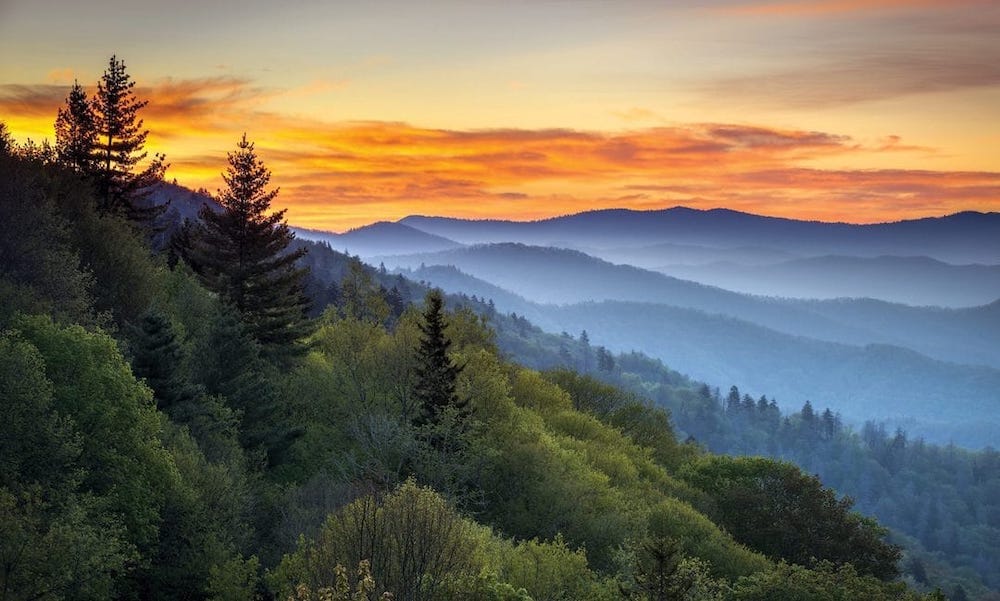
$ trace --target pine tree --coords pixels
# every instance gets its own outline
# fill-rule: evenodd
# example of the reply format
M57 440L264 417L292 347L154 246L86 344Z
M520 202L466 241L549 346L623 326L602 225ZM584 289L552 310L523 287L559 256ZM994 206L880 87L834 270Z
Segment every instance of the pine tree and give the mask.
M283 220L285 210L267 213L278 190L267 190L271 175L244 134L235 152L228 154L229 166L223 177L228 189L219 191L218 200L224 209L217 213L205 205L199 214L202 223L192 234L183 255L204 285L237 310L250 333L263 347L266 354L273 358L288 357L303 349L298 342L307 334L310 326L307 318L308 300L304 293L304 276L308 270L296 267L296 261L306 253L306 248L288 251L294 235Z
M66 105L58 110L55 126L56 148L57 159L65 165L86 176L92 176L95 171L95 157L97 133L95 119L94 108L88 100L86 92L78 82L75 82L66 100Z
M161 181L166 168L165 157L158 153L142 171L135 171L148 154L143 150L149 131L143 128L143 122L137 114L148 103L137 99L133 91L134 83L126 72L124 62L112 55L108 67L98 84L98 89L92 103L94 121L96 128L94 179L100 210L122 215L139 222L149 222L165 210L165 205L154 207L143 206L143 201L150 191L150 187Z
M145 379L147 384L153 391L157 407L172 415L196 399L201 391L188 380L183 372L184 353L176 337L173 326L168 316L157 310L151 310L144 315L139 327L133 362L133 370L136 376Z
M732 414L736 413L740 408L740 401L741 399L739 390L737 386L733 385L728 393L726 401L726 412Z
M418 325L422 334L417 354L417 382L414 393L420 408L415 420L418 425L438 425L449 411L455 413L460 418L467 414L467 400L460 399L456 392L456 379L462 368L455 365L448 355L451 342L445 334L446 325L443 312L443 299L440 290L431 290L427 296L423 323Z
M212 321L203 347L197 349L198 361L193 368L197 380L209 394L223 397L227 405L239 414L239 440L245 449L265 451L268 464L280 463L282 456L291 444L301 433L290 425L286 407L282 404L274 384L274 367L263 360L259 343L247 332L245 325L233 311L224 308Z

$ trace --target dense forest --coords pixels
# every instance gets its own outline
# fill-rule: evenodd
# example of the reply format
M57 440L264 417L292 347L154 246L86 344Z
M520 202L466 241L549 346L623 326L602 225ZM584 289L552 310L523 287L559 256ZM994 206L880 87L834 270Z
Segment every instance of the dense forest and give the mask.
M788 456L816 470L800 453L826 445L796 445L795 438L821 437L830 449L856 449L858 436L890 473L863 502L877 504L895 477L935 464L960 486L982 483L977 511L994 511L996 455L937 450L874 430L853 434L823 414L779 415L766 400L732 403L645 359L614 356L582 339L537 336L523 318L490 314L490 302L450 297L314 245L295 242L281 211L274 211L270 173L245 135L228 156L223 188L195 219L177 223L151 193L167 168L165 156L145 157L142 107L123 62L113 56L92 97L77 84L56 117L56 144L18 144L0 127L0 590L0 599L483 599L487 600L628 599L742 600L955 599L988 591L937 590L935 554L976 553L954 494L928 500L927 515L913 516L929 534L926 557L906 557L881 524L860 514L816 477L783 460L711 454L704 446ZM553 365L534 364L554 338L558 347ZM850 476L827 476L846 490ZM915 478L903 494L921 494Z
M752 398L733 387L723 392L692 380L637 352L613 355L600 345L591 345L586 331L579 336L546 334L519 315L496 315L491 319L501 350L548 375L572 370L580 376L605 383L604 394L610 398L632 395L647 399L668 410L677 437L719 454L760 455L790 461L809 473L817 474L825 485L852 498L861 513L874 516L892 529L891 539L905 549L901 568L906 578L917 584L933 583L957 598L993 598L998 587L1000 524L1000 454L992 448L974 452L951 445L940 446L909 438L903 430L887 431L884 426L870 421L856 429L844 424L838 413L807 403L798 413L782 413L773 397ZM476 307L479 299L459 296L455 302Z

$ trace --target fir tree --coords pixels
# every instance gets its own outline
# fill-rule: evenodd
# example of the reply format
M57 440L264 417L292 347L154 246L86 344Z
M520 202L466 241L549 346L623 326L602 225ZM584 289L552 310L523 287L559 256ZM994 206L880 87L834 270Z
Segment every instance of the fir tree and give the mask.
M247 332L245 324L230 310L223 309L213 320L203 347L197 350L198 361L194 367L196 378L209 394L223 397L227 405L239 414L239 440L243 447L252 451L264 451L269 465L280 463L282 455L301 432L290 426L286 408L281 402L274 384L275 368L262 359L260 344Z
M168 316L157 310L151 310L145 314L138 328L136 346L133 361L133 370L136 376L145 379L147 384L154 391L154 398L159 409L166 411L172 416L185 405L194 401L201 391L187 379L183 371L184 353L176 337L173 326Z
M134 221L149 222L165 210L165 205L150 207L142 205L152 186L161 181L166 168L165 157L159 154L141 171L135 171L148 154L143 150L149 131L143 128L143 121L137 115L148 102L137 99L133 91L134 83L126 72L124 62L112 55L108 67L98 84L98 89L92 103L96 135L94 177L99 206L105 212L123 215Z
M726 413L736 413L740 408L740 399L741 399L739 390L737 386L732 385L726 399Z
M86 176L93 176L95 169L96 127L94 110L82 86L75 82L66 100L66 105L58 110L55 126L56 148L57 159L63 164Z
M436 425L441 423L448 413L453 413L462 418L467 412L467 401L460 399L456 393L456 379L462 368L455 365L448 355L451 341L445 334L446 323L443 312L443 299L440 290L431 290L427 296L423 323L418 325L422 334L417 354L417 383L414 392L420 411L415 420L418 425Z
M228 154L229 166L223 177L228 189L218 191L218 200L224 209L218 213L205 205L199 214L202 224L192 233L183 254L206 287L219 294L222 299L237 310L250 333L263 347L266 354L273 358L287 357L303 349L298 341L308 334L309 322L307 318L308 300L304 293L304 276L308 270L296 267L296 261L306 253L305 248L287 251L294 237L284 219L285 210L267 213L278 190L267 190L271 175L244 134L235 152Z

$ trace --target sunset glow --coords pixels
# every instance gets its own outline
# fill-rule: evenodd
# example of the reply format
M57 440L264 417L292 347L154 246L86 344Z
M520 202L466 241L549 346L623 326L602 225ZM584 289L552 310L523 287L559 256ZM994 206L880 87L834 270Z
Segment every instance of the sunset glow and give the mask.
M844 1L675 3L574 3L493 5L436 3L422 7L388 3L367 10L302 1L281 16L271 4L251 2L234 21L220 6L189 13L147 3L136 14L111 0L93 3L84 16L74 3L17 1L0 4L0 53L13 59L0 64L0 117L18 140L52 138L54 117L74 79L93 85L112 52L125 59L140 97L150 101L142 115L150 132L148 151L167 154L167 178L192 188L218 189L227 153L245 130L282 189L277 201L293 224L335 230L413 214L530 219L600 208L725 207L763 214L811 219L874 222L973 210L1000 211L1000 41L1000 7L986 2ZM125 33L109 44L95 27L102 12Z

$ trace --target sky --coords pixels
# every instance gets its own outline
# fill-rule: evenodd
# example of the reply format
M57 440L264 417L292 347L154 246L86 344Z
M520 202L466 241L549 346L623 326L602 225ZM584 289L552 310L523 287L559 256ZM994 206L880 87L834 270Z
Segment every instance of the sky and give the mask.
M149 132L147 150L167 154L167 179L192 188L220 189L227 156L245 131L282 191L274 201L292 224L336 231L414 214L483 218L532 219L602 208L724 207L772 216L863 223L941 215L965 210L1000 211L1000 3L995 0L524 0L402 1L240 0L0 0L0 117L19 141L52 139L54 118L75 79L92 91L113 54L124 60L138 96L150 102L141 113Z

